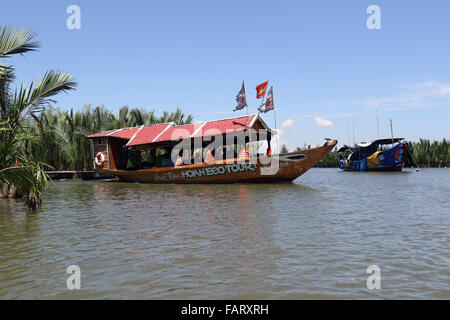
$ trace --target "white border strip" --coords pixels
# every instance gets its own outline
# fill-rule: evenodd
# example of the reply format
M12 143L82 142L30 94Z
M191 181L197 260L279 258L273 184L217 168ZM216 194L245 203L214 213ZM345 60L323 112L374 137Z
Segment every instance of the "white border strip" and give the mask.
M259 113L257 116L256 114L250 123L248 127L249 129L252 128L252 127L256 121L259 117Z
M167 127L154 138L151 143L155 142L163 133L171 127L175 125L175 123L174 122L170 122Z
M190 137L191 138L192 138L205 126L207 122L203 122L201 126L199 126L199 129L198 127Z
M132 137L127 143L125 146L129 146L128 145L137 135L144 127L144 125L142 125L136 132Z
M122 129L118 129L111 132L104 136L109 136L125 129L126 128L120 128Z

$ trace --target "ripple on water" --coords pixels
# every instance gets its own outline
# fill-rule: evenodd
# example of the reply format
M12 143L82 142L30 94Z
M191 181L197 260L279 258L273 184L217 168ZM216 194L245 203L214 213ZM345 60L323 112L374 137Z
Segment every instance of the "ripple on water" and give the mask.
M382 174L345 173L332 169L313 169L292 184L174 185L157 185L94 181L86 182L69 180L56 183L46 195L40 214L26 214L22 201L0 200L0 299L70 298L101 299L111 298L148 299L338 299L359 298L370 299L421 298L450 299L449 248L450 205L448 201L450 170L433 169L403 174ZM66 290L66 267L72 264L78 264L82 271L82 290L75 292ZM382 290L366 289L367 267L373 264L380 266L382 278Z

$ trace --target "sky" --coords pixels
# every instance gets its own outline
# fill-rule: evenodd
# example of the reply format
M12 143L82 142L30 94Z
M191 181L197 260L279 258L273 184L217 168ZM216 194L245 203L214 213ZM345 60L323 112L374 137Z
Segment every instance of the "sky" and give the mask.
M32 1L17 0L1 2L0 25L26 26L34 30L42 46L41 50L5 60L17 68L17 82L28 84L39 79L47 70L58 69L73 73L78 83L78 90L56 96L56 106L64 110L79 109L88 104L95 106L102 104L116 112L123 105L151 110L159 114L180 107L185 114L192 114L196 121L209 120L246 115L246 111L233 112L236 95L245 79L250 114L256 113L260 100L256 99L255 86L267 80L273 85L275 109L261 116L273 128L281 129L279 140L291 150L298 146L323 144L323 138L337 138L340 145L372 140L378 137L390 137L390 118L393 123L394 134L416 142L420 137L438 141L450 137L450 43L448 37L450 26L450 1L382 1L378 0L314 1L194 1ZM66 23L71 14L65 11L71 4L80 7L80 29L69 29ZM380 29L369 29L367 23L374 12L366 13L371 4L380 8Z

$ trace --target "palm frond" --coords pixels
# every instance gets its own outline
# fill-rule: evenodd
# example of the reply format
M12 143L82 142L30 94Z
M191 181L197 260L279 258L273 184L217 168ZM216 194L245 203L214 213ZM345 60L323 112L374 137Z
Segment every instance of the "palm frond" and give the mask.
M36 33L30 29L24 27L20 27L4 26L0 32L0 57L8 57L15 54L22 54L31 51L37 50L40 46L39 42L30 42L36 35Z
M40 205L43 193L48 183L48 176L42 168L36 165L32 166L22 166L5 168L0 170L0 185L5 185L13 186L17 188L27 204L29 208L34 210L38 208Z
M40 106L49 102L56 102L50 99L45 99L58 94L62 92L66 92L75 89L77 85L72 74L65 72L54 70L52 70L45 73L32 92L29 98L28 103L30 105Z

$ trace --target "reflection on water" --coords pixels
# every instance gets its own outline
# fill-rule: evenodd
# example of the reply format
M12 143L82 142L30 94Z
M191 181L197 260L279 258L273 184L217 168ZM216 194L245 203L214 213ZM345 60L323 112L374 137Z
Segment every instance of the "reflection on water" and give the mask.
M450 298L448 268L450 264L448 234L450 223L449 185L450 170L432 169L400 174L343 172L332 169L313 169L292 184L168 185L158 185L97 181L60 181L46 194L40 214L26 214L22 202L13 200L0 200L0 298L66 298L233 299L376 298ZM381 267L382 290L373 291L366 288L366 269L371 263ZM66 267L73 264L81 267L81 291L66 290Z

